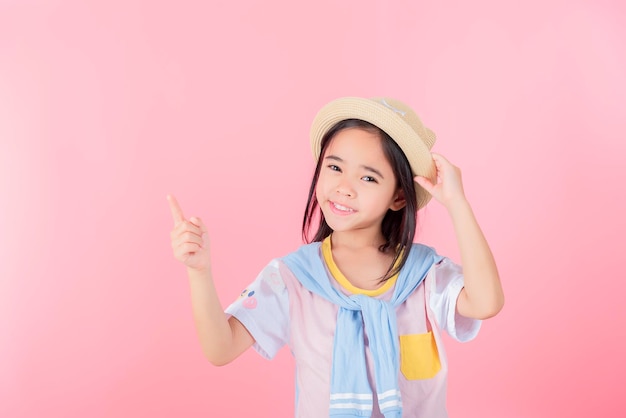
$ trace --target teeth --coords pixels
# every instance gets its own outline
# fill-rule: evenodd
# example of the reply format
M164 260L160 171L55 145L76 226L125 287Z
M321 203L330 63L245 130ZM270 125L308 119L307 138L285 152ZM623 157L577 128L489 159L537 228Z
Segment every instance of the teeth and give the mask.
M350 208L346 207L336 203L333 203L336 208L340 210L353 212L354 210Z

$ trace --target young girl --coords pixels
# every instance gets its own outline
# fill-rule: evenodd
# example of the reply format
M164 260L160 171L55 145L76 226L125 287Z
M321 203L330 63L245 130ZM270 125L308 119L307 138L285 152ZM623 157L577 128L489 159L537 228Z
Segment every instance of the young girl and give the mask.
M304 217L302 236L308 243L289 255L272 260L224 314L212 278L206 228L199 218L186 219L175 198L168 196L175 223L171 238L175 257L187 266L196 326L205 356L215 365L226 365L252 346L263 356L271 359L283 345L288 344L296 361L296 417L447 417L445 402L447 366L440 330L463 342L475 338L482 320L496 315L503 306L503 293L494 259L464 194L460 171L441 155L429 153L436 137L407 105L391 98L341 98L326 105L316 116L311 129L311 146L317 160ZM446 207L453 223L461 255L463 269L429 247L413 243L417 211L433 197Z

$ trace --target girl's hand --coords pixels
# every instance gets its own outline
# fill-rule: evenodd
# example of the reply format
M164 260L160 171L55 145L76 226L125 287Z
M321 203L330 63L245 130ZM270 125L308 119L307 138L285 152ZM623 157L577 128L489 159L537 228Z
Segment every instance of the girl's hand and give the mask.
M188 268L196 270L205 270L209 268L210 264L210 257L208 237L207 231L205 226L199 218L193 217L188 220L185 218L183 212L174 196L169 195L167 196L174 221L174 228L171 232L171 242L175 258L185 264Z
M460 169L452 164L440 154L431 153L437 170L437 183L433 184L429 179L421 176L417 176L413 179L434 197L438 201L444 205L448 209L456 202L461 201L465 201L465 197L462 182Z

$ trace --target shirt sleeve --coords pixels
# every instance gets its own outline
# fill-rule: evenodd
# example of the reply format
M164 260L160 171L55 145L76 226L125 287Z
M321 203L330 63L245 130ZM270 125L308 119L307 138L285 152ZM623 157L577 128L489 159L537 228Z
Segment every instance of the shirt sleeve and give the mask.
M456 309L456 303L459 295L464 286L462 267L445 257L434 267L434 274L431 279L429 303L431 310L435 315L439 328L444 330L454 339L461 342L469 341L476 337L481 325L482 321L461 316Z
M288 292L280 273L277 260L273 260L262 270L253 283L243 290L239 298L226 308L225 312L239 320L246 328L255 340L254 347L257 352L267 359L272 359L283 345L288 342L289 334L289 307Z

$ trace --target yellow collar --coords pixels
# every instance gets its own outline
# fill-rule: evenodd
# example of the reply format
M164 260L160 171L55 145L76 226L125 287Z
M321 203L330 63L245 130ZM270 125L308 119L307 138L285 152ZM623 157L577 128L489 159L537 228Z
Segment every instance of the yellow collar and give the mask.
M322 243L321 247L324 260L331 274L342 287L352 294L360 294L372 297L380 296L385 293L394 286L398 277L398 273L394 274L393 276L383 283L381 287L371 290L362 289L355 286L346 278L336 265L332 256L331 238L329 235Z

